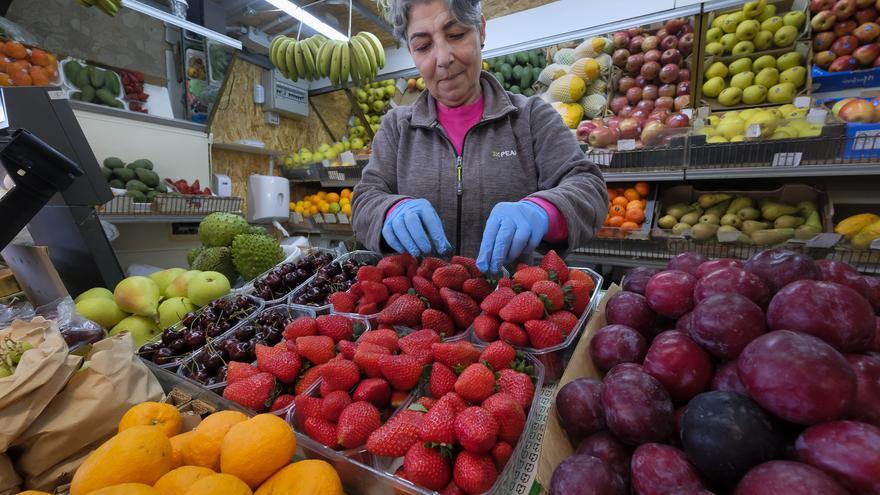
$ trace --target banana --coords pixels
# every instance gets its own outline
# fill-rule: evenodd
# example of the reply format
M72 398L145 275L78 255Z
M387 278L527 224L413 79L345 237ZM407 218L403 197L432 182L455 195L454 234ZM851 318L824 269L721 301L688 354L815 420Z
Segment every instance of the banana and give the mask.
M334 46L332 58L332 63L330 75L330 79L331 83L335 85L339 85L341 80L341 63L342 59L341 54L342 43L334 43Z
M317 49L316 40L313 38L309 38L304 45L303 57L307 70L307 74L306 78L310 80L314 80L318 78L316 67L316 55Z
M364 52L369 60L369 79L374 79L378 75L379 67L379 62L374 48L368 38L360 37L356 40L362 47Z
M326 42L319 48L318 55L316 62L316 66L318 70L318 76L325 77L329 76L330 68L330 59L333 50L330 42Z
M303 78L307 78L307 72L305 62L303 58L303 42L301 41L295 45L294 59L298 75Z
M369 43L362 38L354 37L352 41L353 46L356 47L360 60L362 72L362 76L365 81L375 77L375 63L372 50L369 45Z
M107 14L111 16L115 16L118 13L119 7L110 0L97 0L97 4L100 9Z
M360 85L367 81L369 77L369 69L368 67L369 61L367 57L363 52L363 47L352 38L349 43L352 67L354 67L357 74L356 83Z
M296 45L298 44L297 40L293 40L286 46L285 55L285 64L288 70L287 78L293 81L297 80L299 76L296 68L295 59L295 53Z
M286 63L286 59L285 54L287 45L293 40L286 38L279 42L279 44L276 48L275 63L276 68L286 77L288 72Z
M78 3L83 6L87 8L94 6L95 0L78 0Z
M269 57L272 64L277 67L278 66L277 59L277 55L276 51L279 45L287 38L282 35L274 37L269 46Z
M378 68L384 68L386 61L384 49L382 45L380 40L372 33L367 31L362 31L356 36L362 36L368 40L371 44L374 50L376 57Z

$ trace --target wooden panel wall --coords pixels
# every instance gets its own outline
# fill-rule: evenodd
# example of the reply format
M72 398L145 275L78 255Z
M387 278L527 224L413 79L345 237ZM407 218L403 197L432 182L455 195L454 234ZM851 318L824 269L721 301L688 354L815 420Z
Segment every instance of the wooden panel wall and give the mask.
M487 19L503 16L551 3L556 0L483 0L483 12Z

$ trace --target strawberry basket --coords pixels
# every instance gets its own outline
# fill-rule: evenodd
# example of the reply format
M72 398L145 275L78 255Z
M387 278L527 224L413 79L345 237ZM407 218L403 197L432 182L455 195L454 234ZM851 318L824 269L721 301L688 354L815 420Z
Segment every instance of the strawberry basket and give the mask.
M330 263L333 267L327 268L334 277L341 273L345 273L349 278L348 283L328 281L320 281L318 272L288 295L287 304L294 307L310 308L317 314L326 314L330 312L331 306L325 299L333 292L340 290L347 290L353 280L354 274L345 271L347 265L351 267L351 262L358 267L369 264L374 265L383 257L379 254L369 251L353 251L339 256ZM354 315L360 319L362 315Z

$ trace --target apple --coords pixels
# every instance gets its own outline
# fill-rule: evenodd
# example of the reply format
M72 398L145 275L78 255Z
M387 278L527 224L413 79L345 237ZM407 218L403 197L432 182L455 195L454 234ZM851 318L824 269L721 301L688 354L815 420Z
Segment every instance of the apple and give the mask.
M642 97L642 101L652 101L659 97L659 90L657 86L652 84L648 84L643 88Z
M624 48L629 45L630 37L625 31L619 31L614 33L612 40L613 44L615 48Z
M786 25L777 30L774 36L774 44L778 47L786 47L792 45L798 37L798 29L790 25Z
M654 80L658 75L661 69L659 62L654 61L652 62L645 62L642 66L640 70L640 75L649 81Z
M703 84L702 89L703 95L710 98L714 98L718 96L725 87L725 83L724 78L715 76L711 78Z
M629 117L634 110L634 107L628 105L624 107L623 107L617 115L618 116L622 118L624 118Z
M665 121L671 113L669 109L663 108L653 110L646 120L646 121L657 120L655 121L665 122Z
M753 40L756 50L761 51L769 49L773 43L774 37L773 33L769 31L763 30L757 34Z
M592 121L584 121L579 124L576 130L576 134L577 138L580 142L588 142L589 136L595 129L599 127L597 123Z
M880 67L880 57L877 58L872 65L873 69L874 68Z
M766 8L767 3L766 0L756 0L754 1L746 2L742 10L742 15L747 19L753 19L761 15Z
M796 66L802 66L802 61L801 56L797 51L792 51L779 56L777 59L776 67L778 71L783 71Z
M677 66L681 65L682 59L682 54L678 49L674 48L670 48L662 52L660 59L661 64L665 65L669 64L673 64Z
M795 66L797 67L792 67L780 73L779 80L781 82L790 82L799 88L805 85L806 79L806 69L802 66ZM880 47L877 47L877 53L880 54Z
M801 11L793 11L786 13L783 17L783 21L785 25L789 25L799 29L802 27L806 19L806 15Z
M817 52L821 51L830 50L833 43L838 37L831 31L827 31L816 34L813 41L813 50Z
M631 117L622 120L618 126L620 139L634 139L638 138L641 132L641 126L639 120Z
M855 50L852 54L861 65L867 66L872 64L880 55L880 45L874 43L861 46Z
M644 38L641 46L642 50L646 52L650 50L658 48L660 40L657 36L652 35Z
M835 72L850 71L855 70L858 66L858 61L854 57L850 56L842 56L836 58L830 65L828 69L831 72Z
M859 98L854 98L841 107L838 115L843 121L850 122L868 123L874 121L874 107L869 101Z
M612 63L616 66L622 68L626 65L627 58L631 55L629 51L623 48L618 48L613 52L612 57Z
M642 99L643 89L639 87L635 86L626 91L626 99L630 105L634 105Z
M818 32L831 30L838 18L829 10L822 10L811 18L811 26L813 30Z
M723 35L720 42L723 46L725 52L730 52L737 43L737 39L735 34L730 33Z
M781 82L769 88L767 92L767 102L778 104L789 103L794 100L797 89L795 85L789 82Z
M605 119L605 126L612 128L616 130L618 127L620 121L623 117L618 116L614 116Z
M690 70L687 68L681 68L679 71L679 77L677 82L682 82L686 81L690 82L691 77L690 76Z
M647 146L654 146L660 143L668 127L664 123L656 121L652 121L645 124L640 136L641 141Z
M643 99L635 105L635 110L643 110L649 113L653 110L655 105L653 100Z
M660 49L667 50L677 48L679 41L678 37L671 35L666 35L665 37L661 37Z
M865 22L853 31L853 35L863 44L874 42L880 35L880 25L873 22Z
M677 48L681 51L682 55L686 57L691 53L693 49L694 39L694 33L688 33L681 36L678 42Z
M690 23L683 25L680 32L679 31L679 35L683 35L691 33L693 33L694 29L692 25Z
M755 52L755 46L753 42L749 41L740 41L735 45L731 51L732 55L741 56L750 54Z
M620 137L617 129L609 127L598 127L589 135L589 145L596 148L603 148L616 143Z
M724 33L720 28L716 27L712 27L707 30L706 37L706 41L710 43L715 42L719 42Z
M631 112L630 117L631 117L641 122L645 121L650 114L650 110L643 108L636 108Z
M630 38L630 39L643 33L643 30L639 27L633 27L627 29L626 32Z
M877 9L873 7L862 9L857 11L854 17L855 21L859 24L863 24L867 22L873 22L880 14Z
M829 50L816 53L813 60L814 64L824 70L828 70L836 58L835 54Z
M655 109L659 108L663 109L667 109L671 111L674 107L674 98L665 96L657 98L654 103L654 107Z
M668 127L672 128L676 128L689 127L690 123L688 116L677 112L672 114L666 119L665 123Z
M683 81L677 84L675 96L680 96L689 95L690 93L689 89L690 81Z
M743 91L741 89L734 87L728 87L721 92L718 96L718 100L722 105L727 106L733 106L737 105L741 102L742 98Z
M679 76L679 68L677 64L670 63L663 66L660 70L659 77L660 81L666 84L670 84L676 82Z
M735 33L738 40L750 40L754 38L757 33L761 30L761 24L757 21L753 19L742 21L737 27Z
M690 97L687 93L683 95L677 96L674 100L674 108L676 111L680 111L684 108L689 107L690 101Z
M636 86L635 78L628 76L622 76L618 82L618 89L621 93L625 93L631 88Z
M200 307L204 306L212 301L229 293L231 287L229 281L226 276L218 272L212 271L205 271L198 274L190 280L187 290L189 300L195 305Z
M832 8L831 7L831 12L836 16L838 20L842 20L847 19L855 13L856 9L856 0L837 0Z
M856 22L852 20L847 20L843 21L839 21L834 24L833 29L834 33L839 37L852 34L858 26Z
M664 28L666 32L672 35L677 35L680 31L687 23L686 19L679 18L675 18L666 21Z
M674 97L676 93L676 89L675 85L671 84L665 84L660 86L658 90L658 97L667 96Z
M628 57L627 57L624 69L629 73L635 73L639 72L645 61L643 54L639 53L634 53Z
M611 102L609 103L609 107L614 114L618 114L622 109L628 105L628 99L624 96L619 95L612 98Z
M834 4L834 0L811 0L810 5L810 9L811 13L815 14L826 10L830 10Z
M659 62L661 58L662 52L657 49L652 49L644 52L644 62Z
M642 51L642 45L645 38L640 35L631 36L627 49L632 53L638 53Z
M637 87L642 88L643 88L650 83L649 82L646 78L641 75L637 75L635 78L635 83Z

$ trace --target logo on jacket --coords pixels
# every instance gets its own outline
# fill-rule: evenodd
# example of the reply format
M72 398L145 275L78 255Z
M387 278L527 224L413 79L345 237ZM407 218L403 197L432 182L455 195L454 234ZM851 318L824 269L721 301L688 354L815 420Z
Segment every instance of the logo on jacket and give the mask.
M497 159L510 157L517 156L517 151L515 150L507 150L503 151L492 151L492 157Z

